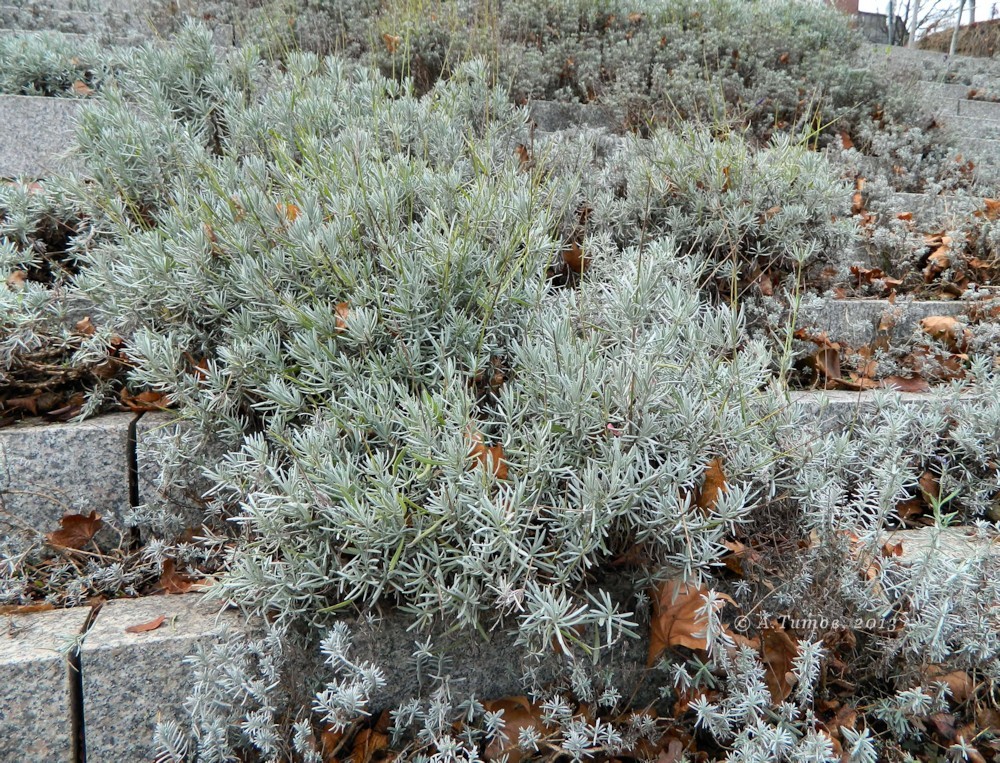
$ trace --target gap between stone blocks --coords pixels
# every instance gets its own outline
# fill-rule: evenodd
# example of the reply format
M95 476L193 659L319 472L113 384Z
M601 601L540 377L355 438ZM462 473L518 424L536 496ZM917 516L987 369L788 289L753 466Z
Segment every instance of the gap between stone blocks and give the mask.
M92 607L79 632L77 642L67 656L67 679L69 690L71 741L71 756L74 763L86 763L86 730L85 701L83 683L83 642L100 615L103 603L98 603ZM139 504L138 463L138 447L137 426L145 412L140 411L130 420L127 432L125 457L129 507L134 510ZM137 541L139 534L138 528L131 528L132 541Z

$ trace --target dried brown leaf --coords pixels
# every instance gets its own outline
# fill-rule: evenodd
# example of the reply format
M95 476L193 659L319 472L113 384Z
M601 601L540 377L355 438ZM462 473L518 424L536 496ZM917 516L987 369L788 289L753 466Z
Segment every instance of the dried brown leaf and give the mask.
M0 615L19 615L30 614L52 610L56 607L50 602L38 602L38 603L19 605L0 605Z
M580 274L586 271L590 265L590 261L584 253L581 246L578 241L574 239L568 243L562 252L562 258L569 269L576 274Z
M511 696L500 700L488 701L483 703L486 710L495 713L503 711L504 728L502 733L507 737L507 742L502 742L499 736L490 741L484 752L484 760L489 761L495 760L506 754L509 763L519 763L527 755L518 747L518 739L522 729L529 728L544 736L549 730L542 720L543 712L540 706L530 702L525 696Z
M909 378L893 375L880 380L879 386L883 388L893 388L903 392L915 393L926 392L930 391L930 385L925 379L918 377L911 377Z
M91 511L89 515L81 514L65 514L60 521L60 529L48 534L46 538L48 543L54 546L79 550L92 540L103 524L101 517L95 511Z
M335 327L337 332L342 332L347 330L347 322L350 315L350 306L348 302L341 302L336 305L335 312Z
M172 559L168 559L163 562L163 571L158 583L158 588L167 594L182 594L191 591L195 581L183 574L177 572L176 567L176 562Z
M402 41L402 36L392 35L388 33L382 33L382 39L388 52L391 54L397 52Z
M708 647L704 633L705 623L698 613L705 605L703 597L708 594L708 589L703 587L677 580L668 580L660 584L654 594L654 611L651 625L648 658L648 664L652 665L664 650L673 646L682 646L696 650L704 650ZM732 601L728 596L720 595L720 606L723 601Z
M389 746L389 738L387 734L378 732L372 729L362 729L355 737L351 754L348 760L352 763L369 763L378 756L379 761L385 759L379 754L387 750Z
M85 97L93 94L94 90L81 80L77 80L72 83L71 88L70 88L73 94L79 97Z
M718 499L727 492L726 479L721 459L715 457L707 466L704 472L704 479L695 502L698 507L704 514L714 510Z
M126 627L125 632L137 634L155 630L162 626L166 619L165 615L160 615L152 620L142 623Z

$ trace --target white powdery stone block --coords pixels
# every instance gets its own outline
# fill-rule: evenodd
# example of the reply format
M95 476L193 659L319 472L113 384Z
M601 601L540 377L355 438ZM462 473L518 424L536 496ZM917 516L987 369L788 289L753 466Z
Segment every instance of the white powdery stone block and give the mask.
M0 616L0 763L22 763L26 761L64 761L68 763L74 760L72 691L73 671L68 656L82 631L90 612L89 606L21 615Z
M220 611L218 602L208 602L200 593L176 596L153 596L140 599L111 601L105 604L85 638L81 653L83 711L88 763L151 760L155 758L153 735L158 720L183 720L183 703L192 687L191 667L183 661L200 643L207 644L219 640L227 628L239 627L240 619L234 611ZM129 633L127 628L156 620L164 616L163 625L147 632Z

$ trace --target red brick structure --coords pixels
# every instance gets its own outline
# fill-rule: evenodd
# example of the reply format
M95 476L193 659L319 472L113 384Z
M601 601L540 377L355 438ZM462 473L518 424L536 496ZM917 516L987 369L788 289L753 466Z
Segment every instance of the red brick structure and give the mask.
M858 13L859 9L859 4L858 0L829 0L830 3L840 11L845 14L854 15Z

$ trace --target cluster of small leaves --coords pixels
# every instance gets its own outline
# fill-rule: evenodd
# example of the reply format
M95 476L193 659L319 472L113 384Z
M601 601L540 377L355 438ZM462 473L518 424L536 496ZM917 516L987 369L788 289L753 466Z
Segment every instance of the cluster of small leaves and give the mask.
M849 190L820 155L783 137L758 150L737 134L716 138L707 130L692 128L682 131L658 131L648 141L628 140L603 173L595 175L586 197L595 210L592 216L595 230L610 234L618 245L630 246L669 235L679 249L706 258L716 280L738 286L729 290L734 297L756 281L765 295L770 295L786 276L811 269L853 242L856 232L848 213Z
M260 13L260 26L269 48L284 52L297 46L323 53L334 51L375 63L386 76L414 78L418 92L429 90L438 77L448 77L462 61L482 56L516 102L537 98L604 103L629 128L643 132L651 122L673 124L685 120L753 126L753 132L766 140L775 131L814 136L867 121L887 98L888 86L877 74L849 60L861 41L833 9L783 0L763 3L626 0L596 4L587 0L562 0L541 5L521 0L454 0L432 3L373 3L369 0L333 4L325 0L312 0L304 4L273 3Z
M285 646L280 630L265 628L259 633L226 632L213 644L198 643L194 654L185 659L191 668L192 690L183 705L191 723L180 723L171 719L158 724L155 736L158 763L183 763L190 760L211 761L232 760L236 749L256 749L268 760L288 760L291 749L280 726L280 718L287 696L282 679L282 671L285 661Z
M275 618L322 622L324 608L346 600L366 604L394 596L422 623L444 617L471 626L496 609L501 592L520 591L522 635L530 648L572 638L576 626L628 630L627 616L599 599L576 601L566 595L592 565L642 540L658 560L695 572L712 563L720 536L753 505L753 486L732 490L716 514L687 526L697 544L685 548L671 528L688 520L683 500L671 486L693 486L709 457L751 409L767 421L766 352L755 344L733 359L730 341L740 334L738 318L728 310L708 310L697 294L698 264L678 262L667 244L607 253L604 275L579 292L551 293L546 274L558 250L557 221L569 198L562 184L523 171L510 141L522 118L474 67L418 100L392 81L348 72L337 63L296 56L279 87L241 114L231 110L225 154L210 164L197 164L149 230L122 228L119 241L97 248L79 282L130 342L134 381L169 393L184 418L235 449L212 470L219 500L249 532L223 587L229 596L267 608ZM769 451L731 446L732 474L761 476ZM494 390L485 393L474 380L497 359L503 371ZM696 397L676 395L681 378L704 378ZM686 444L660 434L694 426L702 435ZM208 359L197 374L188 358Z
M89 305L70 285L87 248L103 236L102 227L89 213L78 184L71 180L55 180L45 183L11 182L0 186L0 275L6 283L0 290L0 419L6 424L25 415L51 414L68 418L82 410L84 389L105 386L120 372L121 365L109 357L107 344L95 339L96 331L88 316ZM87 344L95 348L88 359L77 362L73 358Z
M997 659L994 563L987 557L928 557L921 567L881 558L882 534L919 493L935 525L990 515L997 488L1000 382L979 362L967 381L920 413L884 398L854 434L826 435L801 427L776 388L768 346L748 338L739 312L716 304L699 287L709 279L757 283L807 264L851 237L844 224L831 222L850 195L815 155L784 139L756 151L749 141L699 131L626 144L593 187L580 181L588 166L518 151L525 124L484 63L464 64L420 99L414 85L306 54L288 54L283 71L265 76L252 50L219 59L204 32L191 27L174 51L137 50L126 75L83 119L79 142L94 176L88 213L99 231L82 247L75 287L95 303L104 332L79 354L98 353L110 332L127 338L132 383L169 396L186 428L160 440L166 494L185 473L212 479L210 512L238 531L218 593L275 625L262 641L225 643L197 658L192 733L167 723L158 732L165 760L226 758L235 746L252 746L269 760L291 755L282 716L281 654L294 628L324 652L338 678L315 697L319 714L342 726L380 685L377 667L349 662L339 608L392 602L416 624L514 630L526 654L559 653L574 665L573 689L582 696L595 685L582 666L638 632L637 614L592 583L592 570L629 554L641 561L637 585L668 579L713 586L727 580L717 566L728 544L763 538L768 576L736 583L746 608L800 613L821 600L837 616L896 609L908 617L901 630L881 632L863 659L888 669L929 660L993 678ZM704 612L707 667L674 687L706 688L724 674L717 697L691 697L701 731L736 760L819 760L833 754L810 712L822 655L813 643L800 644L795 699L777 707L760 654L732 647L710 591ZM442 718L478 707L442 693L398 716L436 760L476 758ZM624 744L628 733L553 711L563 752L576 759ZM901 672L898 700L876 693L881 721L903 737L903 721L938 708L914 695L914 675ZM857 760L874 759L868 731L848 729L840 739ZM586 257L563 282L552 279L581 235ZM481 742L501 738L500 711L484 704ZM10 267L29 267L35 254L16 241L3 251ZM308 722L299 721L293 745L308 759ZM517 740L529 749L542 733L522 728ZM155 501L136 517L176 511ZM613 704L626 687L611 686L599 697ZM154 543L148 559L157 564L171 552Z
M50 33L29 33L0 36L0 93L24 95L68 97L85 97L100 87L112 74L114 67L108 50L90 40L68 45L64 36Z

